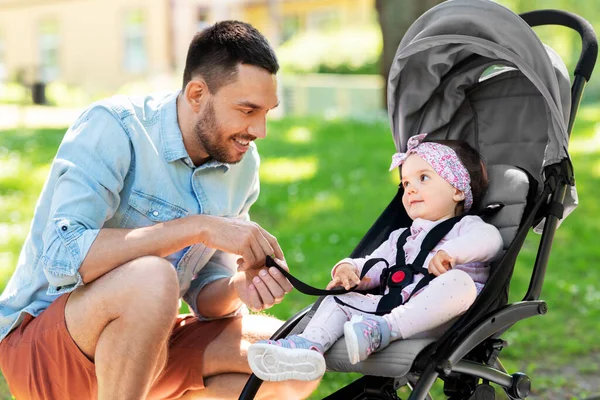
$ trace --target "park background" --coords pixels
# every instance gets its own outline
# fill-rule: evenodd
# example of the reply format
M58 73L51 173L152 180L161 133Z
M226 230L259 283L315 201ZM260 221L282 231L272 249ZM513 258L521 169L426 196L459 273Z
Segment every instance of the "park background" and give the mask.
M387 172L390 156L395 151L384 105L385 76L398 42L409 24L438 0L0 0L0 291L13 272L35 208L35 204L65 130L89 102L115 94L138 94L179 88L187 46L193 33L218 20L239 19L257 26L275 46L282 68L279 75L281 106L269 122L269 138L258 143L261 158L261 195L250 216L278 238L292 270L310 284L325 287L331 266L351 251L396 192L397 175ZM510 346L501 353L510 372L520 370L532 376L534 399L577 399L600 393L600 348L597 338L600 331L599 245L600 193L600 79L593 75L584 96L570 146L581 204L558 230L549 262L542 298L548 302L549 314L516 324L504 337ZM574 12L588 19L597 29L600 25L600 4L594 0L498 0L516 13L550 7ZM535 28L543 42L556 49L572 72L580 50L579 35L565 28ZM520 301L527 288L539 237L531 233L520 254L511 287L511 301ZM313 298L294 292L268 312L285 319L312 302ZM329 373L313 397L322 398L358 375ZM7 385L0 378L0 399L11 399Z

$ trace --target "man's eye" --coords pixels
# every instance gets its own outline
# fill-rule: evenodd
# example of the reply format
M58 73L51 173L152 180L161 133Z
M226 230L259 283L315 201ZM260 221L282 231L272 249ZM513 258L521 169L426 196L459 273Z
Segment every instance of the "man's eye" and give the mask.
M251 110L239 110L246 115L250 115L252 114L254 110L250 109Z

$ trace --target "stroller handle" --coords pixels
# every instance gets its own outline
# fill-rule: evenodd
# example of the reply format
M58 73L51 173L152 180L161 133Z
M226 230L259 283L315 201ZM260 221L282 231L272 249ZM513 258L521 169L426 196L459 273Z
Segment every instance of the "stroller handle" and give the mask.
M588 83L596 62L598 50L598 41L592 25L586 20L580 16L570 12L558 10L538 10L520 14L520 17L532 27L544 25L559 25L571 28L579 33L582 39L582 50L574 72L574 74L583 76Z

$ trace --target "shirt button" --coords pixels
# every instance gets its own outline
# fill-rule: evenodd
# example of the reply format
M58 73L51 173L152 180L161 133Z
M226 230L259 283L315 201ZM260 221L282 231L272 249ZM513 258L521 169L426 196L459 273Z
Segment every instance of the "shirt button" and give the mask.
M61 228L62 231L67 231L68 227L65 225L64 224Z
M158 216L159 214L159 212L158 211L154 211L151 213L155 216Z

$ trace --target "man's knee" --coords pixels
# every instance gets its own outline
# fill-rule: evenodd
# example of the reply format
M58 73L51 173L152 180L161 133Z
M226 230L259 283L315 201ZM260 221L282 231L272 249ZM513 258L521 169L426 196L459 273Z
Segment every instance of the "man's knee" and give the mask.
M170 313L174 317L177 312L179 295L179 285L176 271L172 264L163 258L151 256L146 256L134 260L128 265L123 266L125 275L123 284L126 286L125 291L129 299L129 303L132 308L141 307L147 311L153 310Z
M93 309L106 312L106 318L111 320L124 315L130 310L138 313L141 307L146 310L154 310L175 315L178 307L179 286L175 269L168 261L158 257L147 256L136 259L112 270L103 276L74 291L69 299L69 308L81 309L87 314L86 310Z
M153 256L145 256L132 261L129 267L131 271L129 279L137 284L135 286L141 289L152 289L153 292L165 292L163 294L177 297L179 292L179 287L177 273L173 265L168 261L162 258Z

